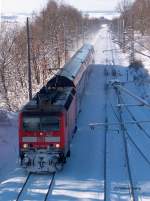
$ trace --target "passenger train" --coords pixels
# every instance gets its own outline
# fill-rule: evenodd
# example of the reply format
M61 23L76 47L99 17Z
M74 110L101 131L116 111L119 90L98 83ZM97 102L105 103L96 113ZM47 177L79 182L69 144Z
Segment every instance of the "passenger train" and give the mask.
M24 106L20 112L19 117L19 153L21 166L25 168L30 172L55 172L62 169L63 165L66 161L66 158L70 156L70 144L77 127L77 116L80 110L81 102L84 91L88 81L91 69L90 64L94 63L94 50L93 46L89 44L85 44L82 48L78 50L76 54L71 58L57 74L48 81L46 85L42 87L40 91Z

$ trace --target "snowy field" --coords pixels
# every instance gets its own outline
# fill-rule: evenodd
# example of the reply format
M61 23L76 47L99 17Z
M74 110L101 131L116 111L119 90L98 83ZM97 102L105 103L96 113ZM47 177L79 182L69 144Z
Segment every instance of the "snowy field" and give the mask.
M110 33L105 25L100 31L93 42L95 49L95 58L96 64L92 66L92 72L85 93L82 104L82 109L78 118L78 127L77 132L73 139L71 147L71 156L64 167L63 171L56 174L52 189L49 193L47 200L56 201L98 201L102 200L109 201L128 201L133 200L138 201L146 201L150 200L150 156L149 152L150 142L150 123L142 123L126 124L127 121L145 121L149 120L150 114L150 108L143 106L136 106L140 103L132 97L123 92L121 92L119 97L114 87L110 84L109 80L117 79L124 83L123 87L129 90L133 93L149 102L149 84L134 79L136 74L134 71L128 70L126 66L128 65L127 56L122 54L116 45L112 42ZM13 119L8 125L0 124L0 160L0 178L1 182L0 187L0 201L11 201L16 200L17 195L20 191L28 174L20 168L17 162L18 139L17 134L17 128L16 123L17 117L12 117ZM42 201L48 187L50 181L51 175L35 175L28 184L24 192L24 196L19 199L21 201ZM102 123L107 121L109 126L94 126L94 129L90 129L89 123ZM117 106L119 102L121 104L126 103L127 106L121 106L120 111ZM121 117L124 123L119 122ZM107 70L107 73L103 73Z

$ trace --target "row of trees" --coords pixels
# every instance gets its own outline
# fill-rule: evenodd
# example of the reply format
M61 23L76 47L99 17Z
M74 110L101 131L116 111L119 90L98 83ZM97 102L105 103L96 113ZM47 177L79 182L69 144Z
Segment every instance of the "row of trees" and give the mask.
M136 0L133 2L130 0L123 0L119 3L118 7L118 11L122 14L121 15L120 17L115 19L112 21L113 29L119 31L123 34L123 32L126 32L132 28L134 28L134 30L139 31L142 35L146 34L150 34L150 11L149 13L150 7L150 0Z
M112 29L117 36L118 38L118 43L120 44L124 51L125 51L125 47L128 47L131 52L131 61L134 54L134 40L135 40L134 36L135 32L137 32L143 36L144 35L149 35L150 33L150 11L149 13L150 7L150 0L135 0L134 2L130 0L123 0L119 3L118 8L118 10L120 13L121 14L119 18L117 18L113 19L112 24ZM147 49L148 47L146 43Z
M30 21L30 29L31 51L32 80L33 91L35 92L37 90L44 84L45 84L52 74L53 74L54 70L60 68L69 58L85 41L88 38L98 30L100 26L100 21L97 19L90 19L87 17L83 17L79 11L72 7L68 5L63 4L59 4L55 1L49 1L46 8L42 10L39 15L34 15ZM2 37L0 39L0 107L4 107L10 110L18 110L21 106L28 98L28 78L27 65L28 67L27 58L27 40L26 27L19 27L16 23L15 25L3 23L1 26L0 33Z

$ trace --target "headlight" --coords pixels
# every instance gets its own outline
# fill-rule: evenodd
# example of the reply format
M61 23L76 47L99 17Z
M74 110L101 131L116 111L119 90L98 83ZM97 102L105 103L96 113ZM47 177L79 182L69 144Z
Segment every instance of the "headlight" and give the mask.
M57 149L58 148L60 147L60 144L57 144L55 145Z
M23 148L26 148L24 149L28 148L28 144L23 144Z

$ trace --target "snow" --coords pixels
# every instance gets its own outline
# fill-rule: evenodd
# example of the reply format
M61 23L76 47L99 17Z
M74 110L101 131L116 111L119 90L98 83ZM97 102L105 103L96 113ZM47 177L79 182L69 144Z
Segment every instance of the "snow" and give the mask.
M116 79L111 73L114 68L113 63L117 71L117 80L124 82L124 87L136 95L145 99L150 103L149 94L149 85L139 80L134 80L133 77L138 74L135 71L127 69L128 61L127 54L123 54L119 48L111 39L111 34L108 30L108 28L105 24L101 29L93 41L96 55L95 58L96 64L92 66L92 72L82 102L82 109L78 118L78 128L76 134L73 139L71 147L71 155L64 167L63 171L56 174L52 192L49 195L48 200L57 201L55 200L64 201L93 201L104 200L104 192L105 186L104 169L106 165L106 201L118 201L131 200L129 190L130 185L125 154L123 135L119 124L108 127L107 137L106 164L105 164L105 126L96 126L93 131L89 126L90 123L105 122L106 114L108 118L108 123L114 122L118 122L116 115L118 115L117 108L117 99L115 91L111 85L108 89L106 93L106 84L111 80ZM0 124L0 178L1 182L0 187L0 201L15 200L17 195L26 179L27 173L19 167L17 160L18 150L17 123L17 117L11 114L11 119L8 125ZM150 176L149 172L150 166L128 137L127 140L127 145L129 152L129 161L131 168L131 172L136 190L136 196L143 201L150 200ZM28 185L26 190L26 194L19 200L43 200L43 196L46 192L51 175L36 175ZM127 124L126 126L130 136L140 149L146 158L150 160L149 150L150 144L150 138L136 125ZM148 120L150 116L150 108L143 106L133 106L128 108L134 115L137 120ZM120 92L124 101L128 104L140 104L124 92ZM127 109L123 108L122 114L124 121L133 121ZM141 124L149 135L150 127L149 122ZM107 79L103 72L106 67L109 74ZM127 70L129 75L127 81ZM107 114L106 111L106 102L107 104Z
M2 180L2 178L6 176L7 172L11 171L12 169L16 167L16 163L18 154L18 147L17 124L17 119L16 114L11 113L6 115L10 116L9 117L9 119L6 118L5 120L3 117L4 122L1 118L0 127L0 151L1 149L0 158L0 162L1 160L0 167L0 180Z

